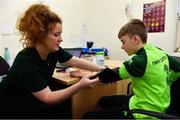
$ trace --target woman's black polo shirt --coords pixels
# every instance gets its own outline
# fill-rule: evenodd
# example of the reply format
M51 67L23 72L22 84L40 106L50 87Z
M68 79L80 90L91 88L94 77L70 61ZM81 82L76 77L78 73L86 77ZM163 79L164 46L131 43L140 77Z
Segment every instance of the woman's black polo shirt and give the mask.
M72 58L72 55L64 51L60 46L59 51L52 53L49 54L47 60L45 61L42 60L39 55L35 48L26 48L19 52L15 59L13 64L5 79L4 78L0 84L0 100L3 96L3 100L7 100L6 97L9 99L9 98L13 97L15 102L17 100L20 105L24 98L28 100L27 98L31 97L31 98L35 97L30 93L33 92L39 91L45 88L48 84L48 80L52 77L55 66L57 62L58 61L62 63L67 61ZM10 103L14 101L10 100ZM16 102L12 104L17 104Z

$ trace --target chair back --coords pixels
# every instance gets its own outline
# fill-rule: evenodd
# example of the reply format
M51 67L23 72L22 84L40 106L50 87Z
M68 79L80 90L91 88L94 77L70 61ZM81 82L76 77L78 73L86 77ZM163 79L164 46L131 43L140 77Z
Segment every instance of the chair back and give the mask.
M5 75L7 74L10 67L9 65L5 60L5 59L0 56L0 76Z
M179 97L180 89L180 76L177 80L172 83L171 88L171 101L170 106L169 110L170 108L170 113L180 117L180 106L179 108L180 102L179 103L180 99L180 95ZM172 56L172 57L178 61L179 63L180 61L180 57Z
M179 108L180 102L180 95L179 97L180 89L180 78L179 78L172 84L171 89L171 101L169 109L170 114L173 114L180 117L180 106Z

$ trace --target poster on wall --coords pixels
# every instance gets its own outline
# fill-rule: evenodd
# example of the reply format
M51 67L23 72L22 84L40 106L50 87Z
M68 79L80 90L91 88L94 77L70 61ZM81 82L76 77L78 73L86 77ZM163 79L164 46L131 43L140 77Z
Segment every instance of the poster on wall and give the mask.
M165 28L165 20L166 0L162 0L164 1L153 2L151 3L147 3L143 5L143 20L147 27L148 32L164 32Z

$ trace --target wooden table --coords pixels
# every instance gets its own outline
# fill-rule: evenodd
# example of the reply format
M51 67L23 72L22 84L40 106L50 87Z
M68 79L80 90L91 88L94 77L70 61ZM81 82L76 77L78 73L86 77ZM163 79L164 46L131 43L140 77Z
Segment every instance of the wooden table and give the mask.
M72 113L73 119L77 119L82 117L83 114L89 111L94 110L96 109L96 105L99 98L103 96L116 95L117 93L117 88L118 90L117 84L98 84L91 89L86 89L82 90L74 95L72 98ZM53 76L55 78L60 82L66 84L66 85L70 85L76 83L79 79L80 78L70 77L69 73L64 73L58 72L57 73L55 69ZM105 60L105 65L106 65L111 68L120 66L122 63L122 61L118 60Z
M70 85L75 83L79 81L80 79L75 77L71 77L69 73L65 72L56 72L57 69L56 68L53 74L53 77L57 79L59 83L60 82L64 84L69 85ZM105 65L108 67L112 68L120 66L122 63L122 61L118 60L105 60Z

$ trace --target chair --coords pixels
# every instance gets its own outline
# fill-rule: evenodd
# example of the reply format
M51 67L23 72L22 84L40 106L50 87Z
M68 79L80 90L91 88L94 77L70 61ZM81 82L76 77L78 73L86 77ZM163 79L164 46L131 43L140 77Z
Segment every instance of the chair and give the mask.
M162 119L180 119L180 108L179 106L180 102L179 104L180 99L179 95L180 89L180 78L178 79L172 84L171 89L171 100L170 105L167 111L165 112L167 113L163 113L146 110L140 109L130 109L132 110L128 111L126 116L128 117L126 118L131 118L129 117L133 115L131 114L138 113L151 116L154 117L156 117ZM129 85L128 83L128 93L129 91L131 82Z
M0 56L0 76L6 75L7 74L10 67L8 63L4 60L5 59Z

